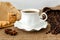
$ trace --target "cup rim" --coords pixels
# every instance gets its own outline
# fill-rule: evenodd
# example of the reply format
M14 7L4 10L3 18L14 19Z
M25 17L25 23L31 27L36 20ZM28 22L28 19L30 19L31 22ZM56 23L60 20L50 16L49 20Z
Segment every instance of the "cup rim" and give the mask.
M23 13L25 12L22 11L36 11L34 12L39 13L39 9L25 9L20 11Z

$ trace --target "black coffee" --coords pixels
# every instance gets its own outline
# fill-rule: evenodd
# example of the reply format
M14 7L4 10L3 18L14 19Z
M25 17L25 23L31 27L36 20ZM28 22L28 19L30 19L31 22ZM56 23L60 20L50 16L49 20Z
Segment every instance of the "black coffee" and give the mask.
M25 13L36 13L36 11L22 11Z

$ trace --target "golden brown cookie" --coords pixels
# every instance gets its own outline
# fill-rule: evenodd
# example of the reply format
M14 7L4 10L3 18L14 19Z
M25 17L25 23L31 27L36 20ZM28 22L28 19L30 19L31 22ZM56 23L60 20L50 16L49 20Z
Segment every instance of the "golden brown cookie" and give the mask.
M21 14L20 13L11 3L7 2L0 2L0 28L7 27L13 25L14 22L21 19Z

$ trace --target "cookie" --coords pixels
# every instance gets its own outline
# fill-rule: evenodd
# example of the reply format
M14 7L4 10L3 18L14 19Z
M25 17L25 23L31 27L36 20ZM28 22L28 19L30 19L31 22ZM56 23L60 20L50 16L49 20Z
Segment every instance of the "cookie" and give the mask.
M17 10L11 3L7 2L0 2L0 28L7 27L11 25L13 25L14 22L21 19L21 16L20 11Z

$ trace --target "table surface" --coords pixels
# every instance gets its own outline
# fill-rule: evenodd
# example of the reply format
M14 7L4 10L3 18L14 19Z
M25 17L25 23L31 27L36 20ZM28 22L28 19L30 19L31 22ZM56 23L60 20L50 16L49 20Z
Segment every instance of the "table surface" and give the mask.
M49 24L48 27L45 29L43 29L37 32L36 31L34 32L27 32L14 27L15 26L8 27L8 28L15 29L17 29L15 30L19 33L15 36L12 36L4 33L4 31L6 28L0 29L0 40L60 40L60 34L56 35L50 34L52 33L46 34L46 33L48 30L50 26Z

